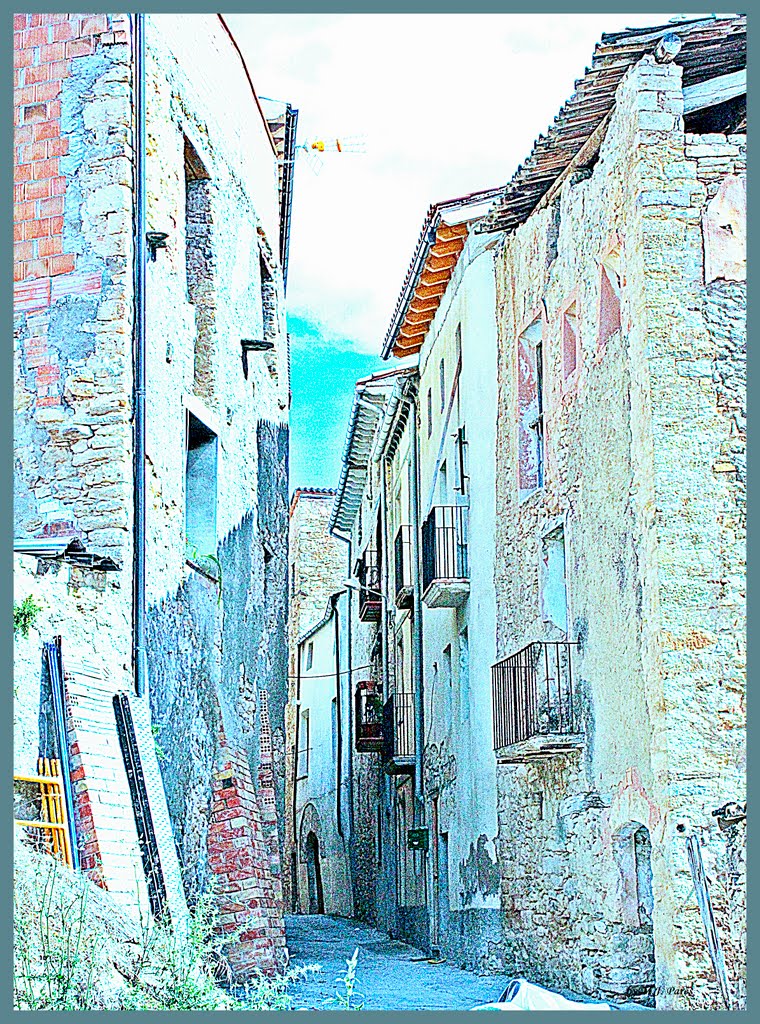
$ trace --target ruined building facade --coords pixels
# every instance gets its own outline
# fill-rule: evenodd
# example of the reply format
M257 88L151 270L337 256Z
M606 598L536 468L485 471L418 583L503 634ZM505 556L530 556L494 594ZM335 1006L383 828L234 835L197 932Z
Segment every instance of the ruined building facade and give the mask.
M349 540L358 593L352 594L351 649L355 703L353 782L357 863L352 865L355 914L469 968L520 975L551 987L665 1008L740 1006L745 980L745 673L746 26L744 18L726 16L604 37L574 94L509 183L479 211L472 196L431 207L383 348L384 357L414 356L416 363L358 382L330 528ZM701 857L725 965L711 956L700 907L706 899L694 860Z
M55 746L44 715L50 696L39 645L54 634L62 636L71 763L84 868L135 912L145 863L114 719L113 695L122 693L131 709L163 874L174 904L191 903L214 881L224 931L242 931L227 953L238 976L284 961L281 872L284 795L284 711L287 695L287 478L289 385L281 256L282 199L278 185L282 149L272 137L234 40L220 16L140 16L16 15L14 336L15 340L15 522L18 593L35 595L44 606L34 629L17 643L17 764ZM139 348L144 372L144 462L139 461L141 378L134 354ZM135 580L144 559L141 605ZM144 18L143 46L136 18Z

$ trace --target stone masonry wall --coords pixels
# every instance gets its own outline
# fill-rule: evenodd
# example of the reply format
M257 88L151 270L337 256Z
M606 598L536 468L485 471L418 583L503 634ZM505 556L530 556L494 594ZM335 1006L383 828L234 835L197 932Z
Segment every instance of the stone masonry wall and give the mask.
M490 966L601 996L655 999L661 1008L720 1005L689 877L684 839L675 827L685 820L701 834L718 916L727 849L710 811L743 793L743 499L742 495L744 284L721 279L705 285L702 220L709 197L727 176L742 174L740 140L688 138L683 134L679 67L654 65L647 57L625 77L596 165L569 178L554 209L541 210L507 238L497 267L500 395L497 450L497 657L508 656L535 640L560 640L563 632L549 621L541 591L542 536L564 524L569 639L579 641L574 657L575 712L584 738L581 750L536 762L504 764L499 769L499 842L505 939L489 951ZM539 323L544 355L545 485L518 496L517 341L533 323ZM600 321L601 263L619 274L619 328ZM637 828L651 845L651 883L636 875L631 844ZM568 371L563 315L574 301L579 341L575 369ZM741 898L733 886L734 928ZM652 886L652 910L647 908L646 885Z
M240 942L226 951L238 976L282 963L285 956L280 864L284 805L284 709L286 694L288 375L282 280L276 257L277 168L274 154L242 67L216 15L150 15L147 22L148 228L168 232L167 245L148 266L147 372L153 398L146 418L149 497L149 693L158 744L165 753L162 771L190 901L216 877L224 929L250 918ZM186 545L186 496L185 433L188 410L216 437L216 477L206 489L213 505L214 490L217 546L197 552ZM243 354L240 340L262 338L269 323L273 350ZM224 779L231 780L244 811L232 817ZM226 113L224 99L231 89L241 96L241 116ZM269 268L276 301L262 293L262 262Z
M293 814L293 783L296 711L297 639L323 616L330 596L340 589L347 574L346 545L328 533L327 526L335 494L333 490L297 489L291 499L289 516L288 621L288 705L286 711L285 742L285 828L283 885L286 908L294 907L293 872L293 858L296 854Z

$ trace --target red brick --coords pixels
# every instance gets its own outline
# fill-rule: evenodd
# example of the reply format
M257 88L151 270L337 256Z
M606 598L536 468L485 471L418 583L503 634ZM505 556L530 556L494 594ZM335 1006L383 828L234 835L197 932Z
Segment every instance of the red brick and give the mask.
M53 100L60 96L61 90L61 80L54 80L39 83L34 87L35 93L35 97L36 102Z
M65 59L66 55L65 44L62 42L54 42L40 48L40 61L46 63Z
M13 234L14 242L24 241L24 228L22 223L14 221Z
M102 280L100 272L88 273L80 272L58 277L52 282L51 291L52 301L54 302L68 295L98 294L101 290Z
M26 277L31 278L48 277L50 268L49 261L46 257L41 259L31 260L26 263Z
M61 61L57 61L50 64L50 72L49 76L50 80L63 79L68 77L70 73L70 60L63 60Z
M47 21L52 25L58 25L72 21L76 21L76 18L68 13L49 13L47 16Z
M43 385L49 385L60 380L60 368L54 364L47 364L41 366L36 369L36 383L38 386Z
M25 30L22 34L22 38L24 47L36 47L46 45L49 40L49 35L47 27L33 27ZM32 15L32 19L40 16Z
M24 280L25 275L24 266L23 262L14 262L13 273L13 279L14 283L20 282Z
M33 126L29 125L18 125L14 131L14 141L16 145L22 145L33 141Z
M28 17L28 23L30 28L39 27L43 25L43 15L39 13L37 14L30 14Z
M49 305L50 295L50 281L46 279L39 281L25 281L14 287L14 310L30 312L32 311L45 308Z
M35 103L23 107L22 114L24 123L48 121L47 104L43 103Z
M62 403L60 396L54 395L52 396L38 397L36 401L37 406L43 406L47 407L52 406L60 406Z
M37 98L36 95L36 87L32 84L23 86L23 87L14 89L14 104L17 106L23 106L29 104L34 104Z
M55 99L48 102L47 106L48 110L48 120L59 119L61 116L61 103L60 99Z
M33 179L38 180L56 177L58 170L58 160L54 158L35 161L33 165Z
M75 257L72 255L64 255L52 256L50 263L50 275L67 274L73 272L75 265Z
M61 195L55 197L42 200L39 204L39 216L61 217L64 211L64 199ZM22 209L26 210L33 204L22 204ZM26 216L20 219L27 219Z
M90 55L94 52L94 43L91 37L81 39L77 39L65 43L67 58L73 58Z
M38 255L42 257L59 256L63 250L61 234L54 236L40 238L38 242Z
M34 58L32 49L14 49L14 68L27 68L32 66Z
M53 30L53 39L57 42L64 42L73 39L76 33L75 30L76 26L67 20L54 25Z
M24 186L24 200L32 200L46 198L51 195L51 178L43 181L27 181Z
M43 139L56 138L60 136L60 125L58 121L47 120L36 123L33 127L33 136L35 140Z
M24 30L27 26L27 14L14 14L14 30Z
M51 195L58 196L65 194L66 184L66 178L62 176L57 176L51 179Z
M19 163L28 163L34 161L44 160L48 157L46 140L39 140L24 146L19 146Z
M106 14L93 14L85 17L82 22L80 30L80 34L84 36L97 34L108 31L108 18Z
M50 64L41 64L25 68L24 73L24 81L25 85L29 85L35 83L47 81L50 79Z
M27 182L31 180L32 176L32 164L16 164L14 167L14 182Z
M51 157L59 157L67 154L69 150L69 141L68 137L63 137L61 138L48 140L48 155Z

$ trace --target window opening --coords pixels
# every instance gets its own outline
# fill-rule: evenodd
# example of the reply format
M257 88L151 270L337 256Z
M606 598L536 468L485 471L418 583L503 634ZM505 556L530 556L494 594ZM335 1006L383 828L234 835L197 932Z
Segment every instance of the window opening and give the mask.
M190 141L184 137L185 212L185 248L186 278L188 301L195 307L194 392L209 403L214 398L214 341L216 305L213 248L213 219L211 205L211 180L208 171Z
M600 264L599 279L599 318L598 349L604 349L608 342L621 328L621 304L620 295L621 291L619 254L616 250L609 253Z
M544 485L544 433L545 429L543 355L543 321L539 316L518 336L517 347L518 488L520 500Z
M188 410L187 415L187 446L185 480L185 521L186 537L192 553L197 557L216 556L217 540L217 500L218 440L216 434Z
M567 628L567 599L565 546L564 529L560 527L542 538L541 551L540 598L542 620L553 624L566 634Z
M445 359L442 357L439 364L439 375L440 397L440 411L443 412L445 408L446 393L445 384Z
M298 761L298 778L301 779L307 777L309 770L309 743L310 717L309 710L302 710L300 717Z
M307 646L306 659L305 670L308 671L312 668L313 660L313 642L309 642Z
M432 433L432 389L429 387L427 394L427 436L430 437Z

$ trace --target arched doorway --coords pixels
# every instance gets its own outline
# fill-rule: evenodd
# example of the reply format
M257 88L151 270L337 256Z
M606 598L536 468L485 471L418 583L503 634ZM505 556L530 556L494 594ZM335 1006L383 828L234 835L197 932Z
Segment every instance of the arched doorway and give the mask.
M324 899L321 874L319 843L315 833L311 830L306 837L305 847L308 891L308 914L324 914Z

